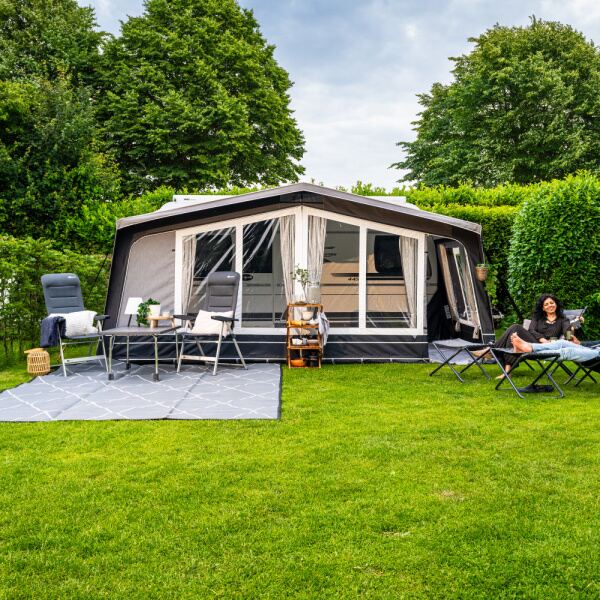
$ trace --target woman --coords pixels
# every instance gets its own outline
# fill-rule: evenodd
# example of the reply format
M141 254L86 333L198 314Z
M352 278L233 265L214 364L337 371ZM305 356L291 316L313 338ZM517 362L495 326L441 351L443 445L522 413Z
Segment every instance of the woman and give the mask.
M494 345L493 347L511 349L513 348L511 338L516 333L520 339L528 343L546 343L564 336L572 324L569 319L565 317L562 305L556 296L549 294L542 294L538 300L535 306L529 328L525 329L522 325L511 325ZM504 357L506 371L510 371L516 358L509 355L503 355ZM481 355L488 350L482 350L475 354ZM574 342L578 343L577 339L573 338Z

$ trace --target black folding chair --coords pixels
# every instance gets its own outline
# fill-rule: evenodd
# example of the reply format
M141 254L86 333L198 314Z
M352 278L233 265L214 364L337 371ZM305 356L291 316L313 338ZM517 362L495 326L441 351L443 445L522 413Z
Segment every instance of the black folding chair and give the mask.
M593 383L598 383L594 376L593 372L600 373L600 359L593 359L593 360L581 362L573 362L576 366L575 371L570 374L569 378L565 381L565 385L570 383L571 381L575 380L576 382L574 387L576 387L588 377ZM596 340L592 342L582 342L582 345L596 349L600 349L600 342ZM580 372L584 373L580 377L576 377Z
M495 387L497 391L506 381L520 398L524 398L523 393L542 393L555 391L558 392L558 397L564 397L564 393L556 381L553 377L553 373L557 365L560 361L560 354L557 352L526 352L522 353L507 349L499 348L491 348L491 353L496 362L501 369L504 377L499 380ZM537 364L541 368L541 372L534 371L533 380L523 387L518 387L514 381L512 376L517 366L524 361L530 361ZM500 357L510 355L517 358L509 371L507 371ZM548 381L550 385L539 385L538 382L545 377Z
M80 281L77 275L72 273L44 274L41 279L48 314L67 314L85 310L81 289ZM95 319L99 333L68 337L61 335L60 327L57 322L57 333L60 358L64 376L67 376L66 364L74 364L97 360L104 360L106 368L106 355L102 333L102 322L107 319L109 315L96 315ZM90 355L73 358L65 358L65 349L69 346L90 344ZM96 354L91 354L94 344L96 348ZM102 354L97 354L99 346L102 350Z
M240 278L239 272L214 272L207 277L205 302L203 310L214 313L231 312L231 317L219 315L213 315L212 319L221 323L217 341L216 356L206 356L201 342L212 341L207 339L207 332L185 330L180 332L182 340L177 369L179 373L183 359L189 360L214 363L213 376L217 374L223 340L230 336L240 360L242 364L232 363L226 363L230 366L241 367L247 370L247 367L235 337L234 325L237 320L235 316ZM201 356L185 354L185 346L191 342L195 343ZM194 324L195 315L175 315L175 318L179 319L188 324ZM226 331L226 324L229 324L229 332Z
M491 357L489 344L475 343L458 338L457 339L439 340L432 342L433 347L439 353L443 360L429 375L432 376L446 365L463 384L464 380L461 375L473 366L477 366L489 381L490 376L482 364L484 360ZM459 371L451 363L461 352L465 352L469 358L467 364ZM485 349L488 351L478 356L474 352ZM447 349L448 355L441 348Z

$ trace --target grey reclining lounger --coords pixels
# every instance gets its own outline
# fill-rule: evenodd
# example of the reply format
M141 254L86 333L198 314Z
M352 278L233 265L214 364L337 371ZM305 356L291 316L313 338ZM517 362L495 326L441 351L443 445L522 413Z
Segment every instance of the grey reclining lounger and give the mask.
M81 288L80 281L77 275L72 273L61 273L57 274L47 274L40 277L44 293L45 303L48 314L66 314L85 310ZM108 315L96 315L95 319L99 332L95 334L89 334L82 336L68 337L61 335L59 326L57 333L59 344L58 344L64 377L68 376L66 365L87 362L93 360L104 360L106 368L106 355L101 331L103 321L107 319ZM64 351L67 346L88 344L96 346L96 353L99 345L102 349L102 354L95 354L83 357L65 358Z
M215 357L206 356L201 341L207 341L207 333L195 332L185 330L179 332L182 338L177 370L180 371L182 360L190 360L214 363L213 376L217 373L223 340L230 336L242 364L226 363L230 366L239 366L247 368L236 339L234 331L234 325L237 320L235 317L240 278L239 272L213 272L207 277L206 286L206 296L203 310L215 313L231 312L232 316L228 317L216 315L211 318L222 323L218 337ZM186 345L191 343L195 343L201 356L185 354ZM186 323L193 323L195 315L174 315ZM225 323L230 325L229 333L225 333Z

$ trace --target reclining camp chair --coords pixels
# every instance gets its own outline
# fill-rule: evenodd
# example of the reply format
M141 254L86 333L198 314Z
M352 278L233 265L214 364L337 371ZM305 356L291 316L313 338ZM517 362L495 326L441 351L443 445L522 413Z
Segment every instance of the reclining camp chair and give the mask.
M45 274L41 278L46 307L48 314L66 314L85 310L81 289L80 281L77 275L72 273L60 273L58 274ZM98 328L98 333L71 337L61 336L60 327L57 323L57 335L62 369L65 377L68 375L66 365L86 362L94 360L104 360L106 368L106 355L103 337L101 333L103 321L107 319L109 315L96 315L94 319ZM90 355L76 358L65 358L64 350L68 346L79 345L90 344ZM102 354L91 354L94 345L98 351L98 346L102 347Z
M575 386L576 387L583 381L588 378L595 383L597 382L593 374L595 372L600 375L600 359L593 359L595 360L574 363L576 367L575 371L571 373L569 377L564 383L567 384L574 380L576 381ZM596 342L583 342L582 344L589 347L599 349L600 347L600 343ZM580 372L584 373L580 377L576 377Z
M192 323L192 330L187 329L179 332L182 340L177 368L177 372L180 371L182 360L190 360L214 363L213 376L217 373L223 339L230 336L242 364L228 363L228 366L240 366L247 370L246 364L237 343L233 329L236 321L235 315L240 278L239 272L214 272L207 277L206 286L206 296L203 309L196 315L174 315L178 319L184 321L184 326ZM205 355L201 342L212 341L206 337L218 335L216 353L214 357ZM186 345L191 343L195 343L201 356L185 354Z

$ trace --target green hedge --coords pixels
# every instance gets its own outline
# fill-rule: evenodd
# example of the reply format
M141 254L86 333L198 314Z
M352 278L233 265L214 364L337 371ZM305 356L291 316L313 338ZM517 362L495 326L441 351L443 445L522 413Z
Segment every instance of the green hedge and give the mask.
M537 192L522 206L514 222L509 261L509 288L522 309L530 311L540 293L552 293L557 295L567 308L590 307L585 330L587 337L600 338L600 311L598 307L598 300L600 293L600 180L590 175L584 174L540 185Z
M69 250L57 251L50 240L35 240L31 238L16 238L0 235L0 327L0 341L5 356L11 355L15 351L22 352L25 348L39 345L39 321L46 316L45 304L40 279L43 274L57 272L75 272L80 278L86 308L100 313L104 310L110 262L105 255L79 254Z
M539 184L523 186L519 185L503 185L492 188L475 188L466 184L454 188L439 186L431 188L423 187L411 189L398 190L400 194L407 196L407 201L425 209L430 206L451 205L499 207L502 206L519 206L528 199L531 195L536 193Z
M121 218L152 212L171 200L174 193L173 188L161 187L156 190L145 194L136 199L128 199L116 202L89 202L84 204L78 212L67 219L64 225L64 234L59 241L62 247L68 247L80 252L112 253L116 221Z

